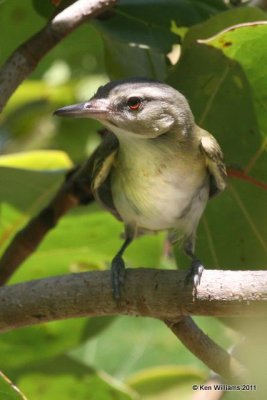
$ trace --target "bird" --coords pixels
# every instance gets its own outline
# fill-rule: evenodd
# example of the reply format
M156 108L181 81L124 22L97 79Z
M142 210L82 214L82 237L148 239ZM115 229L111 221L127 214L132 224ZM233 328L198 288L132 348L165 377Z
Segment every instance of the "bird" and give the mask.
M161 231L169 231L173 241L179 241L185 253L191 260L191 266L186 277L186 282L192 281L192 285L196 290L199 285L204 266L195 253L196 232L201 217L209 199L213 197L225 189L227 176L222 150L214 136L197 125L187 100L184 95L171 86L163 82L145 78L131 78L111 81L99 87L94 96L87 101L63 107L55 111L55 115L65 117L91 118L100 122L108 131L102 142L92 155L92 167L91 186L95 199L118 219L124 223L124 241L111 263L112 287L114 300L119 300L126 273L123 255L130 243L139 235Z

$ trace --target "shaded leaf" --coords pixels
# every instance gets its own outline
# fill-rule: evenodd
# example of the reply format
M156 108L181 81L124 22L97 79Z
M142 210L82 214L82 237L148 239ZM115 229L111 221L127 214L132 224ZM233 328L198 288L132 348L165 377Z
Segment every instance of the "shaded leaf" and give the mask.
M47 359L61 354L79 345L81 334L86 321L85 317L82 319L72 319L64 321L51 322L37 326L23 328L7 332L1 334L0 341L2 365L11 377L15 376L13 370L18 368L25 369L26 365L30 365L34 362L41 362L42 359Z
M127 379L127 383L138 392L142 399L146 399L165 400L163 399L174 400L181 398L187 400L192 399L192 385L202 383L205 378L207 378L206 374L201 370L194 369L186 366L179 367L177 366L168 366L165 365L146 369L131 376Z
M213 39L198 43L192 41L188 44L185 37L185 44L180 61L170 75L169 82L184 93L189 101L198 124L212 133L218 140L224 152L227 165L242 170L251 175L256 179L267 182L266 168L266 148L262 132L266 132L265 125L267 120L266 115L263 111L266 103L264 87L266 86L261 65L262 60L266 58L266 39L263 26L261 35L252 33L235 41L236 46L222 45L232 41L223 32ZM197 253L205 265L212 267L231 268L247 268L252 269L263 268L266 264L267 245L266 240L267 235L266 222L264 210L267 199L267 191L254 186L253 182L231 179L227 190L216 199L210 202L198 234ZM186 263L183 257L177 252L178 263L182 266ZM229 31L232 34L242 28L237 28ZM198 26L198 33L201 38L201 26ZM203 23L203 35L206 31L206 25ZM253 47L256 57L251 57ZM218 46L211 45L215 39ZM233 56L228 57L229 50ZM219 50L223 46L223 52Z
M111 79L116 79L124 77L139 76L146 76L161 80L165 79L166 71L166 62L165 57L167 53L171 51L172 44L179 42L179 37L173 33L171 27L174 22L179 26L188 26L207 18L211 15L226 8L223 2L219 0L214 2L207 0L202 2L182 0L178 2L171 0L164 1L160 0L154 1L142 1L122 0L116 8L111 11L109 17L94 23L97 29L102 33L105 46L105 52L106 66Z
M44 400L60 399L69 400L100 400L131 400L133 391L129 389L126 385L120 385L109 377L82 365L65 356L61 356L42 361L37 362L20 369L14 370L13 373L16 377L16 380L20 386L31 400L36 398Z

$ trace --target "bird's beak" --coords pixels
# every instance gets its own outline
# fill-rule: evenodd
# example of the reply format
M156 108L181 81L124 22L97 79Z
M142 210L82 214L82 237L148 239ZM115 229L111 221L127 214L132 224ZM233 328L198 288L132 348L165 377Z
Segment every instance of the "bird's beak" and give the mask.
M66 106L55 111L54 115L65 117L89 118L104 120L106 119L110 111L109 104L107 99L91 99L93 100L82 103Z

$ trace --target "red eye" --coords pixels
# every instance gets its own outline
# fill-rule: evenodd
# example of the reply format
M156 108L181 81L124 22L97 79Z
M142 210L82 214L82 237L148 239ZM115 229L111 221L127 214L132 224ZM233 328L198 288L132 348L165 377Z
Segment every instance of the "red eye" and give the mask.
M139 97L130 97L127 101L127 107L128 105L129 109L134 110L138 110L140 108L142 101Z

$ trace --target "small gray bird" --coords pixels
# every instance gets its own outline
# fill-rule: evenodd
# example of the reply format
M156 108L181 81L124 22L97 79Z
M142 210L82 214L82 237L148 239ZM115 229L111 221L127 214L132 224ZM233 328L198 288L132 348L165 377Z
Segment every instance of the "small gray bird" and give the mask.
M181 93L168 85L161 82L142 78L113 81L99 88L97 92L90 100L83 103L64 107L54 113L59 116L92 118L101 122L110 132L93 154L92 189L96 199L117 218L123 221L125 226L125 241L117 254L112 261L112 280L114 299L120 299L120 289L125 273L125 266L122 257L127 246L140 233L167 230L172 231L175 239L180 239L185 253L192 259L192 265L186 280L192 280L195 289L199 283L204 267L195 255L195 241L197 226L209 198L223 190L226 185L226 171L220 146L211 134L197 126L187 101Z

